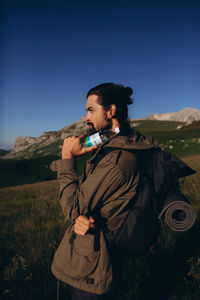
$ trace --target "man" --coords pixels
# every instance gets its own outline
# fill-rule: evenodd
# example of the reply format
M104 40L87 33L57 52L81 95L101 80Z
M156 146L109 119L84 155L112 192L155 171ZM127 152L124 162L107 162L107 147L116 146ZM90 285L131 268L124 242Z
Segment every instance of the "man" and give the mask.
M59 279L69 284L72 288L72 299L81 299L90 300L111 298L110 292L113 288L112 255L105 237L105 231L116 232L120 227L127 216L130 204L136 194L140 174L137 150L154 148L153 140L142 137L129 127L127 105L132 103L131 97L132 89L121 85L110 83L105 83L95 87L88 92L86 108L87 113L86 120L92 133L104 130L112 131L113 135L99 147L94 146L83 149L81 141L83 136L64 139L62 151L62 160L53 162L51 166L52 170L57 171L60 184L60 202L66 220L70 220L71 222L55 254L52 269L53 274ZM84 178L80 183L77 173L75 157L94 150L94 153L86 163ZM119 134L114 133L116 126L121 130Z

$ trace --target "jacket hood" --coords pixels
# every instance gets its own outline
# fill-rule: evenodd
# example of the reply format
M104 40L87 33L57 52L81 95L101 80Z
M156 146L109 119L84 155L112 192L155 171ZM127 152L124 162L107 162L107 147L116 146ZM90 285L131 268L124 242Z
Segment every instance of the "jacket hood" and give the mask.
M158 141L157 141L152 137L148 136L144 136L137 132L136 132L131 136L123 136L119 134L112 137L103 144L102 147L109 147L121 149L134 150L142 150L155 148L159 148L159 146Z

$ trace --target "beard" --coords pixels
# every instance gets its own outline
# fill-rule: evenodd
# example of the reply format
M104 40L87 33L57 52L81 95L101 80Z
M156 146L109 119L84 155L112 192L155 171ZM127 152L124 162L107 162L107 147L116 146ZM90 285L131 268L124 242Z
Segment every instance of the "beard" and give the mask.
M97 130L92 122L88 122L87 124L89 127L89 134L91 135L97 133L99 131L107 131L111 129L112 127L112 119L110 118L106 120L106 124L101 128L98 130Z
M92 122L88 122L87 124L89 127L89 135L92 135L96 133L97 131L93 123Z

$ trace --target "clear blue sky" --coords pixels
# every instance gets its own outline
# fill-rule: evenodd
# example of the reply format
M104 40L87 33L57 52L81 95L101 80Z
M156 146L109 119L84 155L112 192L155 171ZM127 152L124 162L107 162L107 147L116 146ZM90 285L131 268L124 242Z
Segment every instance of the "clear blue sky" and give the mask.
M133 88L135 102L130 109L130 118L141 118L156 112L163 113L177 111L187 107L200 108L200 1L129 1L125 0L105 1L86 0L82 1L36 0L1 0L1 28L0 37L2 46L0 54L1 73L0 90L0 148L9 148L18 136L40 136L43 131L58 130L81 118L85 113L86 92L92 87L103 82L111 82L120 83Z

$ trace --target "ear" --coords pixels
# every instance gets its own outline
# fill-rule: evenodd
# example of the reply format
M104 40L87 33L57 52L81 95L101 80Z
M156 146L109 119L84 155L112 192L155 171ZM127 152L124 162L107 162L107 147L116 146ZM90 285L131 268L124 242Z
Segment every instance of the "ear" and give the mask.
M116 114L116 109L117 111L116 106L115 104L111 104L109 109L110 113L110 115L113 119L114 118Z

